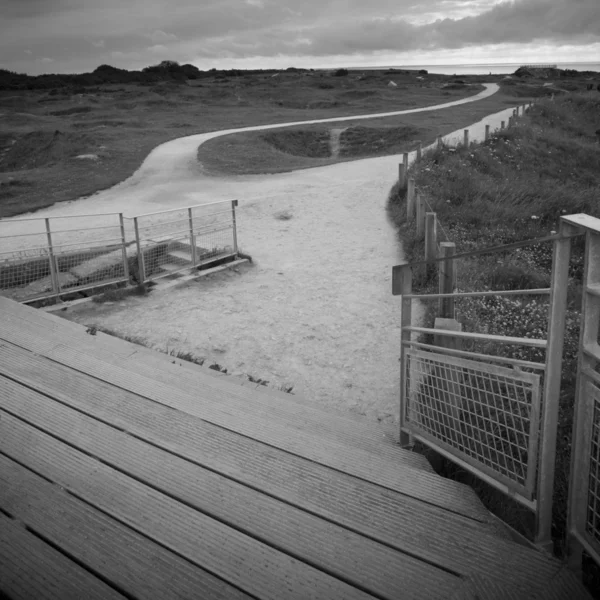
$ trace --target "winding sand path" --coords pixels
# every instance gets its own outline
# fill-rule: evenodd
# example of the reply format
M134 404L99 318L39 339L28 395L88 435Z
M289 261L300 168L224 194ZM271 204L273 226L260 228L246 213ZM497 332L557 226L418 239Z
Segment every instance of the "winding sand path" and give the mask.
M155 148L135 175L116 187L84 200L52 207L35 216L122 211L130 215L236 197L240 200L238 227L241 248L254 257L254 265L205 277L171 290L154 292L147 298L134 297L111 305L87 304L60 314L79 322L105 326L128 335L144 337L153 347L190 351L240 374L246 373L269 380L272 385L293 385L295 391L327 405L357 412L385 422L397 421L399 385L399 303L391 294L391 267L404 259L394 228L387 221L385 207L388 193L397 175L398 156L381 157L274 175L242 176L221 179L199 175L195 159L199 143L240 129L181 138ZM497 123L513 112L511 108L470 127L472 140L482 139L485 123ZM391 113L399 115L473 101L494 94L498 86L489 84L483 94L444 105ZM275 217L284 210L293 216L284 222ZM462 130L446 137L450 142L462 138Z

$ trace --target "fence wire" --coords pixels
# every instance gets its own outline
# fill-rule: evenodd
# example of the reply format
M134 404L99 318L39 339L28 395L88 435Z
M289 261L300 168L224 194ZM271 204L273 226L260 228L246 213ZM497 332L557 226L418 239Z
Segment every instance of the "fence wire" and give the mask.
M237 250L232 202L224 202L138 216L133 222L142 258L133 268L137 278L144 281L164 277L235 254Z
M414 433L419 433L462 458L467 463L511 487L529 499L533 498L539 429L540 399L540 379L538 375L477 361L409 348L406 348L405 374L404 379L406 403L405 408L405 422Z
M49 219L29 219L0 222L0 294L18 301L28 301L70 293L128 279L128 269L125 263L123 234L118 213L98 215L82 215L71 217L56 217Z
M130 280L140 282L178 272L236 254L237 244L235 221L235 200L143 215L134 219L125 219L119 214L81 215L76 216L0 221L0 294L21 302L70 294L83 290ZM135 236L137 219L139 239Z

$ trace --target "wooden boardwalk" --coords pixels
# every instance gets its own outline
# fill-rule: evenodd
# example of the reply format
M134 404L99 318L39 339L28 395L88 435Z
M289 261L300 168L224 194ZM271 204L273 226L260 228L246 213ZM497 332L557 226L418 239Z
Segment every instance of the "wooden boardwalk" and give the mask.
M489 514L469 487L437 476L423 457L399 448L378 426L356 415L334 413L300 398L251 385L99 333L91 336L84 327L0 297L0 590L11 598L98 599L345 599L484 600L588 598L578 581L559 561L513 541Z

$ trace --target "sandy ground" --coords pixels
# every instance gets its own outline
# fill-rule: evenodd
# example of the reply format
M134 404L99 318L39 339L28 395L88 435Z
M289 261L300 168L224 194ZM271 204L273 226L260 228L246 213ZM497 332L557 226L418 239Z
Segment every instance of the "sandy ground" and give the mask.
M392 226L387 222L385 207L388 193L397 176L398 156L362 160L290 173L220 179L201 176L194 162L197 145L218 132L173 141L155 149L133 177L112 189L91 198L45 209L43 216L122 210L131 214L237 197L240 201L238 220L240 247L254 258L254 264L212 275L167 291L154 291L146 298L133 297L113 304L87 304L58 314L79 322L104 326L125 334L144 338L155 348L185 350L228 368L230 372L264 378L273 386L294 385L294 391L333 407L353 411L387 423L398 420L400 309L398 298L391 295L391 267L403 261L402 249ZM511 108L470 127L470 140L482 139L486 122L495 127L513 113ZM447 141L462 141L462 131L446 136ZM487 95L494 92L497 86L488 86ZM285 212L289 220L278 218Z

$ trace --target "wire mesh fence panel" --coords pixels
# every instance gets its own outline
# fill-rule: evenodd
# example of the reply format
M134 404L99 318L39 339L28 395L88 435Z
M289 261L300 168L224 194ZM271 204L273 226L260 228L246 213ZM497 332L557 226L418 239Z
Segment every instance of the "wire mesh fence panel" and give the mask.
M51 243L61 292L65 293L92 287L129 280L129 270L125 260L125 252L126 242L119 214L102 214L51 218Z
M72 293L79 290L129 280L128 269L125 261L123 232L119 214L67 217L57 217L45 219L31 219L0 222L0 293L12 299L23 302Z
M420 435L426 440L458 457L471 466L529 500L534 496L539 433L540 397L540 375L473 360L410 348L406 348L404 383L406 387L405 423L411 433Z
M42 298L54 292L54 287L52 273L52 264L48 244L47 228L45 219L15 219L8 221L0 221L0 294L17 301L23 301L31 299Z
M600 391L596 385L590 383L588 387L588 401L593 403L592 420L590 424L591 430L591 443L589 447L589 469L587 497L586 534L589 542L600 557Z
M143 215L133 218L137 242L137 258L136 273L143 271L143 280L155 279L178 273L235 254L237 250L235 239L235 223L232 202L223 202Z
M212 260L217 257L230 255L237 252L236 232L231 202L195 207L192 210L193 228L197 258L200 263Z

